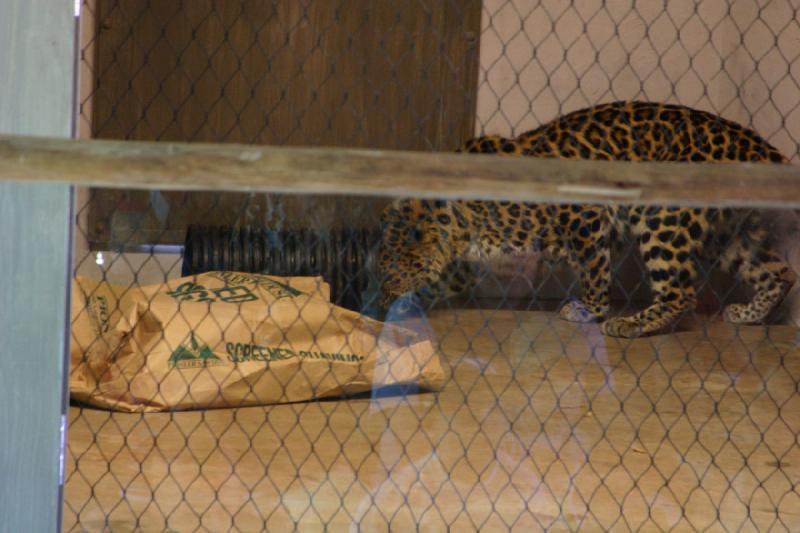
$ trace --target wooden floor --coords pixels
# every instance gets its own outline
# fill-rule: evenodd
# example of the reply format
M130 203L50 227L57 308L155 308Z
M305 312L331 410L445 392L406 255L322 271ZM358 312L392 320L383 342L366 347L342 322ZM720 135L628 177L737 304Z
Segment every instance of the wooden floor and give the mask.
M139 415L71 408L64 515L65 531L324 531L415 531L463 531L611 530L800 531L800 418L798 329L786 326L737 328L718 322L690 325L690 331L630 341L602 338L595 325L578 326L557 320L548 312L470 311L432 313L429 322L453 377L441 392L231 410Z

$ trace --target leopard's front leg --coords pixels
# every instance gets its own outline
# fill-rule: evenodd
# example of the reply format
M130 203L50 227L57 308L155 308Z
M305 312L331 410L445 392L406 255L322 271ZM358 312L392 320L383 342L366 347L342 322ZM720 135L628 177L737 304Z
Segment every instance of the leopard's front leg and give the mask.
M573 300L567 303L560 309L559 314L562 319L574 322L599 322L605 320L609 310L610 264L610 252L606 238L602 236L592 241L577 241L573 242L568 253L568 261L580 280L583 290L583 296L581 300Z

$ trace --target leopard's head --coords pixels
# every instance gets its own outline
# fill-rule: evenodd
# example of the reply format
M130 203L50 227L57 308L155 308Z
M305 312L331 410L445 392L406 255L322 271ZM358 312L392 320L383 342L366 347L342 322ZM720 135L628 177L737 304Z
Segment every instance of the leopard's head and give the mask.
M396 200L382 212L381 219L382 237L379 255L379 264L381 283L381 304L386 309L397 299L424 291L432 280L436 280L448 261L447 225L440 222L437 218L437 210L445 209L440 202L421 200Z

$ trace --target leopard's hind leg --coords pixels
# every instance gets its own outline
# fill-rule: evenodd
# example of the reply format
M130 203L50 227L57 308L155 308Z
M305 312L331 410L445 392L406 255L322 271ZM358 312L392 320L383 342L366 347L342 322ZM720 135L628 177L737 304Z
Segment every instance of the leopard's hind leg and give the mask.
M726 321L733 323L750 324L763 322L772 311L777 307L794 284L796 276L791 269L767 243L767 234L755 215L750 217L738 234L734 236L721 257L721 266L739 279L750 285L754 291L754 295L750 302L745 304L730 304L724 309L723 316Z
M649 276L650 287L654 298L653 304L632 316L611 318L602 325L602 330L606 335L631 338L657 332L673 324L685 313L694 309L696 302L695 282L697 270L695 262L699 245L690 238L688 228L672 226L659 231L645 232L639 238L639 248Z

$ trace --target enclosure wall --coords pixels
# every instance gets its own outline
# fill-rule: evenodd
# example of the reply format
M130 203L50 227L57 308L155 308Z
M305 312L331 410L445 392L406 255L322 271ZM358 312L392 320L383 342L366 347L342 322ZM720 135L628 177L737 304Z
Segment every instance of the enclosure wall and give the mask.
M656 2L576 2L557 0L484 0L482 14L478 89L475 134L519 135L562 114L602 102L621 100L661 101L692 106L753 127L793 161L798 161L800 136L800 33L796 1L778 0L770 2L686 1ZM781 212L777 238L795 269L800 268L800 247L788 237L797 230L795 217ZM569 272L563 272L544 291L550 297L559 298L573 279ZM800 299L794 293L789 297L792 319L800 320ZM620 265L625 279L636 279L638 266L631 262ZM512 287L514 296L529 297L526 287ZM716 286L726 282L716 278Z

